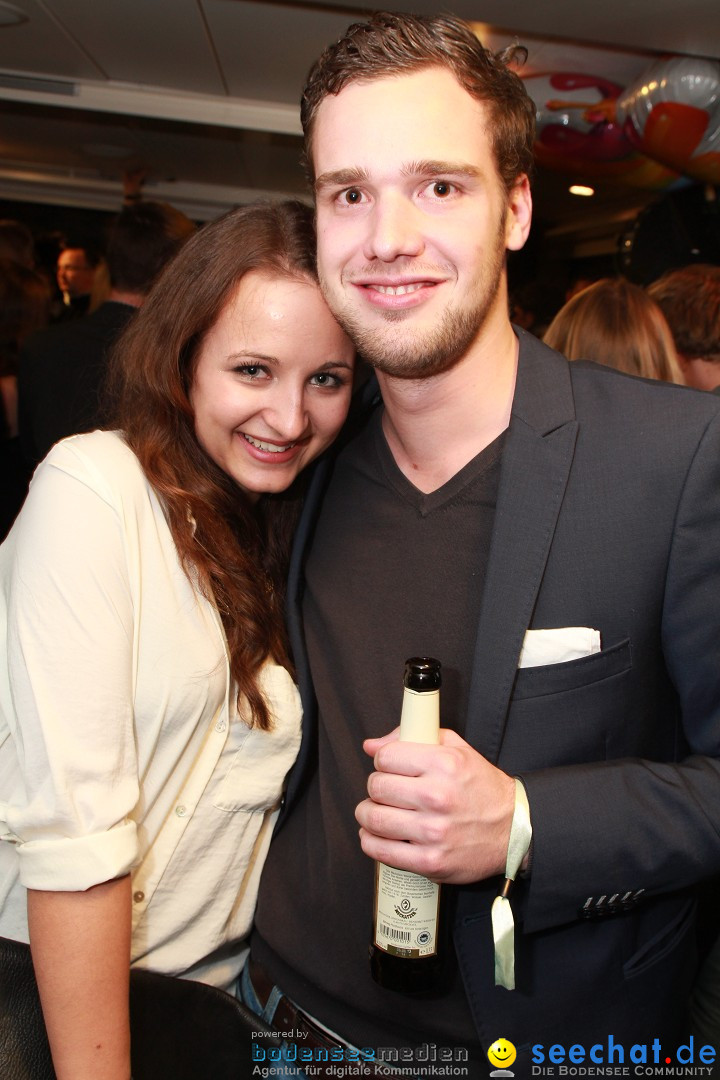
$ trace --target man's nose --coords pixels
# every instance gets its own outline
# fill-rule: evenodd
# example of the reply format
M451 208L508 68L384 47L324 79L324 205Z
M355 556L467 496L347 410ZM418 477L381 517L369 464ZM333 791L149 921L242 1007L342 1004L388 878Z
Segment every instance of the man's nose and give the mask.
M399 193L392 193L378 198L368 218L368 229L364 252L366 258L389 262L401 257L418 257L424 249L424 241L422 233L422 214L410 199Z

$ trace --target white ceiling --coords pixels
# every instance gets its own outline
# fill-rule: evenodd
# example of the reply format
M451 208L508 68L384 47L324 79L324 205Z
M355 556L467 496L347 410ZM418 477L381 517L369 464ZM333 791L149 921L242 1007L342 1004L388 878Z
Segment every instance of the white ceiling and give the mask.
M304 181L298 162L300 144L297 102L307 69L323 47L372 6L361 1L349 6L319 0L260 3L253 0L14 0L8 5L28 17L24 24L0 28L0 198L116 210L124 169L141 168L147 170L146 195L171 201L201 220L258 195L304 194ZM720 3L712 0L610 0L592 5L585 0L514 0L409 0L405 3L386 2L388 8L430 13L440 8L485 25L480 35L490 47L500 48L516 37L529 48L529 63L522 73L572 71L600 76L628 86L660 54L720 57ZM601 186L590 209L566 194L567 177L542 173L536 197L544 220L556 229L584 227L585 244L609 217L632 217L652 194Z

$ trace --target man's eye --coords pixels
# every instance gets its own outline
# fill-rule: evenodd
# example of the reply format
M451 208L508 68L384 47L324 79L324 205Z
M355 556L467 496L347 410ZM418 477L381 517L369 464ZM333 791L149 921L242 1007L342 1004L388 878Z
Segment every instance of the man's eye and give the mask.
M443 198L451 194L453 189L453 185L445 181L435 181L431 186L431 190L433 195L439 198Z
M354 205L362 201L362 193L357 189L348 189L343 194L343 200L349 204Z

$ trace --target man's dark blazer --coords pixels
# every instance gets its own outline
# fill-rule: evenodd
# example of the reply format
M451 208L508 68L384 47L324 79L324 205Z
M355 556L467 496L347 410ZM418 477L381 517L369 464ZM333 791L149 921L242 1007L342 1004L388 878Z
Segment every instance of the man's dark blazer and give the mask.
M108 300L89 316L52 326L33 335L26 342L20 358L18 380L20 441L25 458L32 467L44 457L54 443L69 435L91 430L101 420L101 392L106 370L107 352L137 309L129 305Z
M494 988L490 908L499 880L459 888L454 938L464 983L483 1046L503 1036L520 1049L515 1075L530 1075L529 1045L606 1043L609 1034L631 1046L658 1037L671 1042L682 1031L686 998L693 967L694 883L720 870L720 404L712 395L624 376L606 367L566 360L521 330L517 385L503 458L494 529L476 641L466 738L482 755L525 782L533 819L532 869L515 891L517 990ZM333 461L327 460L317 469L299 531L290 579L289 618L306 718L301 757L291 779L285 812L314 764L315 707L300 618L303 558ZM601 631L602 652L565 663L517 670L526 629L587 626Z

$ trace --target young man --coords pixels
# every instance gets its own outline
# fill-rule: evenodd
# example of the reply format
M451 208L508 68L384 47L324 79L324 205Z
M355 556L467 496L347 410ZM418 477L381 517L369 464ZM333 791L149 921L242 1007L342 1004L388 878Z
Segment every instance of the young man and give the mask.
M290 598L295 653L306 709L305 747L263 877L246 994L277 1028L364 1048L468 1048L476 1075L487 1075L486 1049L500 1037L515 1044L520 1077L558 1044L577 1061L619 1060L617 1045L657 1044L674 1060L693 966L693 885L720 867L720 605L720 402L560 357L508 322L505 252L521 247L529 232L533 106L519 79L456 18L380 14L327 49L311 73L302 106L308 158L316 196L319 270L327 301L376 372L380 391L366 426L315 480L298 540ZM458 972L449 992L428 1002L383 990L370 979L367 957L375 859L443 882L451 902ZM404 659L429 654L444 662L441 746L401 745L392 731L399 717ZM495 984L496 961L490 906L504 884L512 822L514 849L522 866L512 897L515 925L515 990ZM521 828L522 791L528 795L532 831ZM335 1034L323 1036L308 1015Z

